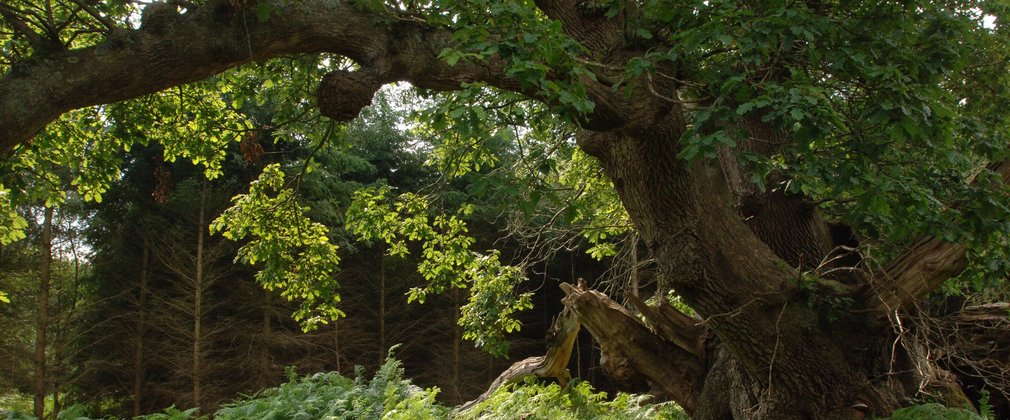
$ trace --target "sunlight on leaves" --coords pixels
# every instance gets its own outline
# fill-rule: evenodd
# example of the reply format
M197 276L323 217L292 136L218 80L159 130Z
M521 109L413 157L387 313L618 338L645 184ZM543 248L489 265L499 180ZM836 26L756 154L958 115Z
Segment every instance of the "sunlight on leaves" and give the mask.
M259 178L250 185L249 193L233 197L233 205L210 225L211 233L220 233L229 239L237 241L249 238L236 254L236 261L261 267L255 278L268 290L280 290L282 296L290 300L301 300L300 306L293 316L308 331L345 315L337 307L341 297L337 292L338 283L335 277L339 260L337 246L330 243L326 227L309 219L306 215L308 208L299 204L293 190L285 185L285 176L278 163L266 166Z
M457 215L430 214L429 203L425 197L412 193L404 193L392 198L392 190L388 185L357 190L347 213L347 229L365 240L379 240L389 245L389 255L404 256L411 254L411 248L420 246L418 271L426 281L426 285L408 290L408 301L424 302L431 294L438 294L454 288L471 288L469 302L462 309L459 325L465 327L464 337L474 341L478 346L495 355L506 356L508 349L505 334L518 331L522 324L514 317L517 312L532 308L531 293L518 293L515 288L526 278L520 268L502 264L496 251L484 254L472 250L475 240L468 232L467 225L461 218L474 210L471 206L463 206Z

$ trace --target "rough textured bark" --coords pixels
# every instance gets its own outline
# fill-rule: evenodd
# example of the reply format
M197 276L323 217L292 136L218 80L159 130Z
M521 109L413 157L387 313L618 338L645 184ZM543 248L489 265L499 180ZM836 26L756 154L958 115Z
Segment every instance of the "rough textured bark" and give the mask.
M502 386L523 381L526 378L532 376L540 378L554 378L563 386L572 378L567 368L575 342L581 327L577 314L566 307L553 322L547 338L547 353L543 356L535 356L516 362L498 376L491 384L487 390L476 399L459 406L453 413L458 413L468 410L477 404L485 400L496 390Z
M623 307L599 292L587 289L582 285L573 286L563 282L561 286L567 295L563 300L565 306L577 315L579 322L589 330L600 345L602 354L602 365L610 377L620 382L646 380L652 388L653 393L665 399L673 399L690 413L697 409L697 399L704 381L704 368L703 361L686 349L665 341L642 324Z
M683 128L683 119L673 111L658 122L653 118L643 125L642 132L584 133L580 144L600 159L660 268L686 302L706 318L704 324L720 339L720 343L734 359L748 387L758 389L749 400L756 409L748 415L759 417L799 416L832 417L858 415L851 406L869 405L874 412L888 413L898 403L888 390L878 391L869 380L877 375L867 370L868 361L846 349L851 345L875 348L876 333L887 333L883 326L864 321L861 331L841 325L825 325L821 316L811 309L795 280L799 274L770 250L735 214L731 197L720 169L706 163L689 165L675 157L676 149L669 147ZM705 418L718 407L699 407L698 417ZM802 377L793 374L796 370L806 372ZM809 399L810 394L822 396L816 400Z
M648 305L636 296L627 296L628 300L648 322L653 332L674 345L691 353L702 360L705 356L704 349L704 328L699 325L701 321L684 314L664 301L654 307Z

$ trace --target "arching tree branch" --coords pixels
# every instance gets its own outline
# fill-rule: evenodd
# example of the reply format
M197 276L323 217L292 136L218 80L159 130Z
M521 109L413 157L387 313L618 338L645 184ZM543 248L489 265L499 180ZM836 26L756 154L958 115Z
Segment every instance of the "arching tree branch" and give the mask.
M876 302L870 306L884 313L892 313L923 297L937 288L945 281L961 273L967 265L967 248L964 244L948 242L936 237L922 236L885 266L879 280L871 288L864 297L869 302ZM1010 183L1010 160L992 165L989 169L999 174L1004 183Z
M260 22L250 7L235 11L216 1L179 15L176 7L163 3L152 4L145 9L140 30L118 29L110 31L107 40L95 46L67 51L44 52L18 63L0 82L0 131L7 135L0 140L0 153L10 152L15 145L29 140L62 113L78 108L128 99L156 92L169 87L201 80L242 64L290 54L330 52L343 55L357 62L366 73L347 80L349 73L333 74L322 89L338 89L331 93L321 92L320 97L339 95L341 83L367 79L369 90L394 81L408 81L420 87L439 90L459 89L463 82L480 82L537 97L537 93L507 76L501 59L493 57L481 62L460 61L451 66L439 58L441 51L450 45L452 34L449 30L430 27L420 22L397 20L360 9L347 2L260 0L271 12L265 22ZM607 106L620 97L603 84L588 89L591 97L600 105L594 113L601 115L617 107ZM342 112L323 111L336 116Z

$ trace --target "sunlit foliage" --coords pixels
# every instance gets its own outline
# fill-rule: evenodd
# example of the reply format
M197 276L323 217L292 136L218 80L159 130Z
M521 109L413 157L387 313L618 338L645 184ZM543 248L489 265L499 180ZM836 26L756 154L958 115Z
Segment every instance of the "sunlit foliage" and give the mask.
M404 256L410 253L412 244L420 247L418 271L427 282L426 286L412 288L408 293L408 301L424 302L431 293L441 293L452 288L470 288L470 302L461 309L460 325L465 327L464 338L474 340L476 344L494 354L504 356L509 346L503 335L520 329L520 324L514 316L517 311L532 308L531 293L517 293L514 287L525 278L521 269L502 264L496 251L481 253L472 249L475 242L462 218L473 212L473 206L463 206L457 215L436 214L431 216L427 199L414 193L405 193L393 198L389 187L359 189L348 211L347 228L364 239L384 241L389 247L389 254L396 256Z
M307 208L299 204L292 189L285 184L285 177L278 164L266 166L260 177L250 185L249 193L236 196L233 200L233 205L211 224L211 232L220 232L226 237L233 240L250 239L239 250L236 258L248 264L262 263L263 267L257 275L257 280L268 290L281 290L281 295L291 300L300 299L301 306L294 316L307 330L342 316L342 312L336 307L340 300L335 274L339 260L336 246L331 243L328 236L328 228L309 219L305 214Z

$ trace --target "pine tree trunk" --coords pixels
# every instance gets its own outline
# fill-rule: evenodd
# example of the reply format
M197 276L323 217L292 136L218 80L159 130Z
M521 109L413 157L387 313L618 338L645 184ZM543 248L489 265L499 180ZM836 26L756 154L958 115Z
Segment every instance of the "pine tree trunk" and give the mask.
M39 297L36 330L36 338L34 358L35 369L34 388L34 415L41 420L45 420L45 400L47 379L46 354L46 342L49 322L48 318L49 296L51 280L52 245L52 220L54 211L52 207L46 207L44 212L41 250L42 252L39 267L40 278Z
M204 263L203 259L204 249L204 242L206 226L205 213L206 183L200 189L198 216L194 283L193 330L192 363L192 394L194 407L201 408L202 353L203 342L202 337L203 299L204 283Z
M146 237L142 237L142 252L139 279L139 288L137 300L138 306L137 322L134 339L133 358L132 397L132 416L136 417L142 415L142 408L144 385L146 375L144 355L145 351L145 340L147 325L147 302L149 283L150 249L150 244Z
M263 304L261 314L262 318L261 323L260 342L259 365L259 375L257 383L260 389L271 386L273 371L271 356L272 330L272 323L271 319L272 315L272 301L270 292L265 290L263 293Z
M460 292L458 288L453 288L452 293L452 315L451 319L452 323L451 327L453 332L452 343L452 353L450 377L455 397L461 400L462 396L460 381L460 361L461 329L458 322L460 314Z
M333 320L333 352L335 364L335 369L338 373L342 373L341 362L341 348L340 341L339 320Z
M385 361L386 355L386 291L386 276L384 251L380 250L379 257L379 302L378 313L379 329L378 327L379 340L378 362L377 366L381 366Z

